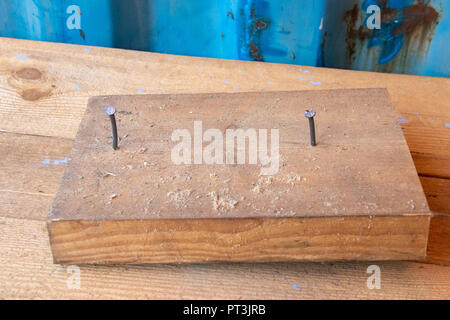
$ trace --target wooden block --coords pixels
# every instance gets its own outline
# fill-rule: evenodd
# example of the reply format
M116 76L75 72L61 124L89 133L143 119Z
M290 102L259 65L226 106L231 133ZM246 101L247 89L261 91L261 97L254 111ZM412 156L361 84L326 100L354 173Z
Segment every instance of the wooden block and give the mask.
M60 186L50 211L48 224L54 261L60 263L144 263L167 262L252 261L397 260L416 260L425 258L430 212L404 138L385 89L355 89L350 90L299 91L258 93L107 96L91 98L81 124ZM194 121L201 121L203 134L207 129L216 129L226 138L226 131L240 129L254 129L258 137L264 136L260 129L268 129L268 150L276 139L272 129L277 129L279 134L279 170L269 175L263 175L260 155L255 164L249 163L251 143L226 149L223 145L224 163L227 153L245 151L244 164L206 164L201 156L197 160L202 164L194 164L195 150L205 151L210 142L201 142L201 135L194 134ZM175 129L187 129L192 139L191 164L174 164L171 155L178 142L171 141ZM112 150L110 121L104 112L105 106L113 106L118 110L117 119L120 141L118 150ZM310 147L308 122L303 115L306 108L316 109L317 146ZM199 136L201 149L194 147Z

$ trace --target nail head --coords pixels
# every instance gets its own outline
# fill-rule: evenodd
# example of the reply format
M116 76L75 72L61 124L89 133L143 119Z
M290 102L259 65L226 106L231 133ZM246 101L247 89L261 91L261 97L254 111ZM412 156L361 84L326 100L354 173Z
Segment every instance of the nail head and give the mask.
M114 115L116 111L114 107L112 106L107 106L104 111L106 115L107 114L109 116Z
M315 111L311 109L312 110L306 110L304 114L306 116L304 117L310 118L314 117L316 114L316 112Z

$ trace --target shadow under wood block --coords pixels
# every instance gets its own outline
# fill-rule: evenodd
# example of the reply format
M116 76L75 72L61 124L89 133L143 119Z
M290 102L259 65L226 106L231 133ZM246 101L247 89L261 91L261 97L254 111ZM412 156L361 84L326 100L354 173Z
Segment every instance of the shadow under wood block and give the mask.
M107 96L91 98L78 132L68 164L48 217L50 240L55 263L151 263L284 261L381 260L417 260L425 257L430 219L429 209L406 143L384 88L343 90L238 93L232 94L196 94ZM120 142L117 151L111 148L111 121L103 112L107 106L115 107ZM311 147L308 120L304 116L305 109L315 109L316 146Z

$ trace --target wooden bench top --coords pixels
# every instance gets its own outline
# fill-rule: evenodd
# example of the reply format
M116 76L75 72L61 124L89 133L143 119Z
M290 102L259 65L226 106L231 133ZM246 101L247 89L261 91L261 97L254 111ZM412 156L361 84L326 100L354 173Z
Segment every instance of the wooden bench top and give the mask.
M448 298L450 291L450 267L415 262L339 263L309 263L113 266L80 266L81 289L67 289L68 266L53 264L46 225L46 219L89 97L99 95L153 93L197 93L364 88L388 88L393 107L402 115L399 119L430 207L436 214L432 219L429 240L429 262L449 263L450 187L450 83L449 79L363 72L289 65L201 58L0 38L0 240L0 298L217 298L252 299L267 298L290 299L313 298ZM371 263L381 267L382 287L379 291L366 289L367 268Z

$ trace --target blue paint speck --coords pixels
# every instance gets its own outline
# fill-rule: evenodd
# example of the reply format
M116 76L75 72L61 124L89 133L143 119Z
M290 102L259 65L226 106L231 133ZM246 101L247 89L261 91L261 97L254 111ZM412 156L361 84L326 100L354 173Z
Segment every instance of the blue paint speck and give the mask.
M50 163L50 159L44 159L42 162L42 164L47 165L51 164Z
M22 59L23 59L23 60L28 58L28 55L26 54L19 54L18 53L17 58Z
M91 48L85 47L84 50L86 52L90 52L91 50Z
M293 283L290 283L290 284L293 289L298 291L299 289L300 291L300 288L297 284Z
M235 89L239 89L239 86L236 85L232 87Z
M400 123L406 123L407 122L406 118L400 117L396 120Z
M310 73L310 71L308 70L303 70L304 73Z
M139 93L143 93L146 91L143 89L137 89L137 92Z
M81 90L82 88L82 86L80 85L76 85L73 87L77 90Z
M248 75L248 73L246 72L240 72L241 75Z
M297 78L302 81L305 81L306 79L301 77Z
M229 84L229 81L225 79L221 81L224 82L222 83Z
M450 128L450 123L446 123L445 126L445 127Z
M65 158L62 160L54 160L53 165L58 165L63 163L67 163L68 159L67 157L63 157Z
M313 85L321 85L322 84L321 81L310 81L310 84Z
M214 77L214 74L212 73L208 75L211 77Z

